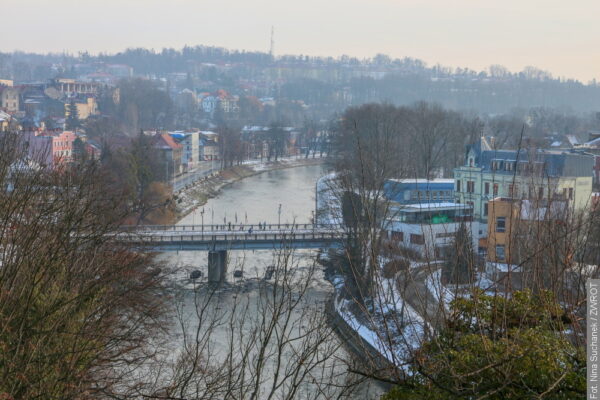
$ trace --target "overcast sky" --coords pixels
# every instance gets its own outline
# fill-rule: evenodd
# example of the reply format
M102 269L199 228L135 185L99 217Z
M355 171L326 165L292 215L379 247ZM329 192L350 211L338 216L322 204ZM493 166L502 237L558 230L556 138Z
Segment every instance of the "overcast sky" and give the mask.
M501 64L516 72L529 64L550 71L555 76L573 77L585 81L595 78L600 80L600 0L294 0L0 0L0 51L18 50L41 52L54 52L87 50L91 52L115 52L130 47L163 48L202 44L238 49L269 51L271 25L275 27L275 54L339 55L344 54L360 57L371 57L377 53L384 53L394 57L408 56L422 59L430 65L438 63L449 66L481 70L492 64Z

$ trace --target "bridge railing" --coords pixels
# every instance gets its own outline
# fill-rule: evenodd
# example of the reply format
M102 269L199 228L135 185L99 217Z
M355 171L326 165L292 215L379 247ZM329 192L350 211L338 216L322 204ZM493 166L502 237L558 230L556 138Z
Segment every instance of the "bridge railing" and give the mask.
M165 232L165 234L120 236L123 239L135 242L149 243L164 242L248 242L256 241L273 242L281 242L281 243L305 240L338 240L343 237L342 232L330 232L298 233L286 234L280 233L224 234L196 233L188 235L171 235Z
M258 233L262 231L280 231L291 232L299 230L324 231L340 231L343 225L335 224L270 224L266 223L256 224L226 223L228 224L208 224L180 225L144 225L124 226L120 227L123 232L139 232L137 233L162 231L167 232L220 232L231 231L250 232L250 231Z

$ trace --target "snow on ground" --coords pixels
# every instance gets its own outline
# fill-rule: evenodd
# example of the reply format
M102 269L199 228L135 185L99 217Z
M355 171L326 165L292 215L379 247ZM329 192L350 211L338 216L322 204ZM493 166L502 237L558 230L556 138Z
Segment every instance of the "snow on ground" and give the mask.
M422 344L426 327L425 323L421 317L401 296L393 279L383 279L381 287L381 291L378 295L379 300L373 313L364 313L364 322L360 321L352 311L353 301L346 299L336 299L335 306L336 311L344 320L364 341L368 343L390 362L410 373L406 363L413 351L419 348ZM385 328L382 323L383 318L392 316L396 316L387 321L394 321ZM394 332L397 327L395 321L402 321L401 332ZM343 282L335 281L335 287L343 286Z
M493 295L497 288L494 282L488 278L485 274L480 272L476 273L473 287L469 285L459 285L459 291L456 292L447 286L442 284L441 279L442 270L440 268L427 276L425 283L430 292L438 301L442 301L447 309L449 309L450 303L457 297L462 297L470 295L472 288L479 288L486 294Z
M441 268L427 275L425 282L427 288L437 301L439 301L443 303L446 309L448 309L452 301L455 297L455 293L442 284L441 280L442 272Z

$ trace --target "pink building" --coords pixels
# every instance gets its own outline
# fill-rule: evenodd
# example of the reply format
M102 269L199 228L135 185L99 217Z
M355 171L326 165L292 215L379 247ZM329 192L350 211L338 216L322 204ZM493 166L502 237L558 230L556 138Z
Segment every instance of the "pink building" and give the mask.
M73 142L77 139L77 135L71 131L64 131L59 135L54 137L52 143L52 152L55 166L56 165L72 162L73 160Z

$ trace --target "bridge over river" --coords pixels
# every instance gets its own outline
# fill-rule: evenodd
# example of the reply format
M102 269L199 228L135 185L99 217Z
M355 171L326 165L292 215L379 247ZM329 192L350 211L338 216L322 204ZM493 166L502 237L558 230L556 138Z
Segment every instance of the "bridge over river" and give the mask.
M223 280L226 272L227 264L227 250L270 250L286 248L304 249L317 248L322 248L341 245L347 236L341 225L312 224L263 224L188 225L163 225L124 227L118 235L120 240L133 244L143 250L158 251L209 251L209 282L219 282Z

